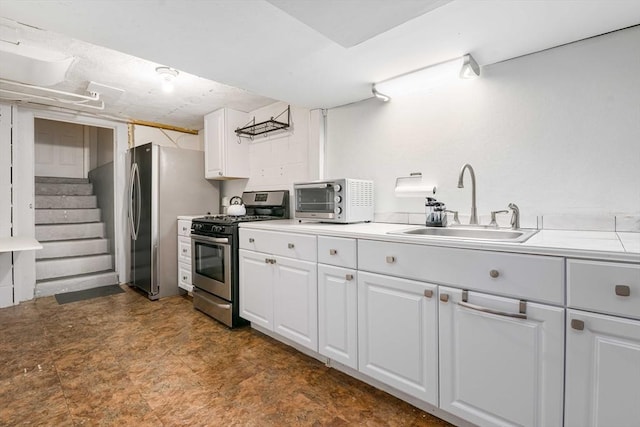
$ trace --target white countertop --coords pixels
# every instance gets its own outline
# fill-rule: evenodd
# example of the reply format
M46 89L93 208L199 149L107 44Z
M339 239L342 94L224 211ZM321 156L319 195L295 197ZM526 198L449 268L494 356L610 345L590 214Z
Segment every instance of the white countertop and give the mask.
M337 224L308 222L302 222L291 220L262 221L241 223L240 228L247 228L321 235L379 240L436 246L489 250L496 251L559 256L628 262L640 262L640 233L624 233L592 231L541 230L528 240L522 243L488 241L428 236L392 235L386 233L420 227L416 225L380 223Z
M0 253L5 252L9 252L29 250L37 250L43 248L39 241L32 237L17 237L13 236L11 237L0 237Z

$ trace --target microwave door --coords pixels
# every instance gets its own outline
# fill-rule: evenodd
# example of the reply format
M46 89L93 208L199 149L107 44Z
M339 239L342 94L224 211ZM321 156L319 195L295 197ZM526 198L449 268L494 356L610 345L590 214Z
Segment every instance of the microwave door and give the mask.
M313 218L332 219L335 215L335 194L333 186L326 185L308 186L296 189L296 215L299 217Z

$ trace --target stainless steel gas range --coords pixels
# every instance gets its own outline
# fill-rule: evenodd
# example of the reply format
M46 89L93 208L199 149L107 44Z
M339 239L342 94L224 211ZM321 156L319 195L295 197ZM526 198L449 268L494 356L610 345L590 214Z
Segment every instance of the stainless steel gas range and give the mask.
M239 316L239 289L238 224L242 222L284 219L289 217L289 191L244 192L241 196L246 209L246 215L239 216L223 215L207 216L193 219L191 233L192 257L192 281L194 285L193 296L194 307L232 328L248 323Z

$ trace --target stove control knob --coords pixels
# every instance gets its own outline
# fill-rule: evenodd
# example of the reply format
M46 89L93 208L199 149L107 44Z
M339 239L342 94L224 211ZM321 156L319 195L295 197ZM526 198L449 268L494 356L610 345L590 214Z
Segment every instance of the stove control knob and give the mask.
M335 196L334 201L335 199L335 203L340 203L342 201L342 197L340 196Z
M334 188L333 186L335 192L340 192L342 188L341 185L337 184L335 186L334 184Z
M342 208L340 207L336 207L334 210L335 213L337 214L341 214L342 212Z

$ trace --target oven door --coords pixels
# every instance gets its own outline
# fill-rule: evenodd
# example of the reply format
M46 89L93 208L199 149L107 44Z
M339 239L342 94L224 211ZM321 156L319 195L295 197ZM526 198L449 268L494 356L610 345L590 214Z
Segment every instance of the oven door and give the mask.
M192 281L195 286L226 300L230 301L232 296L231 272L232 268L232 259L231 252L230 237L217 237L199 236L191 234L192 254Z
M336 210L336 197L334 185L331 183L319 183L315 184L297 184L294 189L295 193L295 214L296 218L307 218L334 219Z

